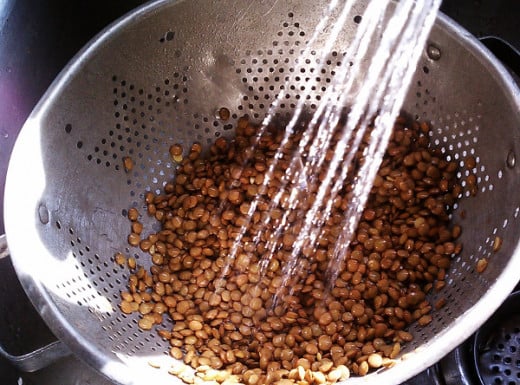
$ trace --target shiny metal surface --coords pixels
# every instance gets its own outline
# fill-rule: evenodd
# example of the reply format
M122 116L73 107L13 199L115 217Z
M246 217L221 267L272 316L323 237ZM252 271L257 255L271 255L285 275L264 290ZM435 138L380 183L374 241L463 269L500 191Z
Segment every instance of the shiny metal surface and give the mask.
M234 114L231 123L244 112L261 119L281 82L272 76L257 77L258 70L291 70L299 53L290 49L303 43L320 13L320 3L305 7L299 2L267 2L255 8L245 1L228 5L192 2L150 4L106 30L74 59L50 89L27 122L15 147L8 176L5 205L7 234L17 272L29 296L53 330L77 355L117 382L134 383L168 376L148 366L149 357L162 357L167 347L155 334L138 331L135 317L124 316L117 311L119 294L129 274L110 260L116 251L125 250L128 224L122 212L130 206L141 206L145 190L156 190L168 179L173 165L168 160L168 147L173 141L206 143L217 135L230 135L229 128L214 118L216 109L226 105ZM464 253L454 261L448 287L442 292L449 305L434 314L434 322L426 328L411 328L416 340L408 347L407 358L390 369L348 383L398 383L437 361L476 329L495 310L517 282L520 262L517 254L519 199L509 192L518 190L518 169L505 167L508 152L518 153L519 95L509 76L475 40L445 17L440 17L429 40L442 51L441 59L434 61L423 55L404 109L434 124L433 143L456 160L473 153L478 159L479 194L474 198L465 196L453 216L463 224ZM483 275L475 273L475 262L485 256L492 261ZM125 174L121 158L129 155L135 160L134 172ZM344 39L335 50L337 56L356 27L353 23L346 26ZM505 240L498 254L491 251L495 235ZM290 93L285 109L289 113L298 93ZM268 95L266 103L254 97L264 92ZM332 59L328 71L336 65Z

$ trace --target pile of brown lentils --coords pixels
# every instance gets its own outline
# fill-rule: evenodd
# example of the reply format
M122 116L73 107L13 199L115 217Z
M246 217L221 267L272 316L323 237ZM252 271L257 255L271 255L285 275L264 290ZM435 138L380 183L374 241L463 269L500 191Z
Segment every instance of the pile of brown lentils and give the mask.
M178 164L174 180L166 184L162 194L146 193L147 212L161 223L161 230L144 237L139 211L133 207L128 213L132 231L128 238L129 243L150 254L153 264L149 271L137 265L135 259L116 254L117 263L127 263L131 271L128 290L122 293L121 310L125 313L140 312L139 327L147 331L163 322L163 316L174 321L172 329L157 331L169 343L171 356L198 370L196 375L173 369L172 373L189 383L298 384L326 384L344 380L352 374L365 375L372 369L391 365L404 344L414 337L404 329L414 322L425 326L432 321L431 309L443 306L443 300L431 305L425 295L442 289L450 260L462 250L456 240L461 232L460 226L449 223L450 211L463 189L456 181L457 164L444 160L441 153L429 147L429 127L426 123L409 122L401 116L396 122L391 139L367 204L336 281L329 290L325 275L348 203L351 180L347 180L314 248L302 248L296 277L290 277L288 287L282 287L282 269L291 253L291 247L302 225L302 214L315 198L321 175L301 193L305 194L289 217L290 226L279 238L265 268L260 264L281 217L288 208L283 197L274 209L270 205L274 196L280 189L291 160L296 154L303 130L293 133L278 160L271 181L264 186L264 178L283 137L283 131L273 126L262 132L245 118L239 119L234 139L217 138L206 156L202 156L202 146L196 143L187 151L175 143L170 149L171 156ZM243 226L246 230L240 240L234 259L230 260L230 251ZM252 216L247 216L254 199L259 202ZM282 300L274 304L272 295L282 292ZM361 148L356 159L359 165L364 161ZM267 222L272 228L261 228Z

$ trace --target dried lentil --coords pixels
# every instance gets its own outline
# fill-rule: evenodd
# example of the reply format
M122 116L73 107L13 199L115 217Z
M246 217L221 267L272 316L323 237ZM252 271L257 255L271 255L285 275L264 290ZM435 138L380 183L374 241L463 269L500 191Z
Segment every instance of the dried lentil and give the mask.
M132 158L128 157L124 157L123 160L123 165L126 172L129 172L133 170L134 164Z
M501 248L502 244L502 238L498 236L497 235L494 239L493 244L493 250L494 252L498 252Z
M482 258L478 260L476 264L476 270L478 273L482 273L486 270L488 263L487 259L486 258Z

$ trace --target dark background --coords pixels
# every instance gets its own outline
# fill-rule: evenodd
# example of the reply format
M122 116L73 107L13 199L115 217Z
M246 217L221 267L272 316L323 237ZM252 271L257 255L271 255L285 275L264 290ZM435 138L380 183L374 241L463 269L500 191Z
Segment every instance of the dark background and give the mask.
M47 1L33 0L0 0L0 234L4 233L3 218L3 199L5 176L9 157L17 135L27 117L49 85L75 53L97 33L112 21L144 2L136 0L112 0L108 1L92 0L51 0ZM444 0L441 10L450 16L478 37L493 35L503 38L520 50L520 34L518 30L520 15L520 0ZM9 369L6 362L0 359L0 377L1 383L15 384L18 377L15 371ZM6 329L5 318L0 318L0 328ZM0 302L5 294L0 292ZM9 277L16 283L16 279Z

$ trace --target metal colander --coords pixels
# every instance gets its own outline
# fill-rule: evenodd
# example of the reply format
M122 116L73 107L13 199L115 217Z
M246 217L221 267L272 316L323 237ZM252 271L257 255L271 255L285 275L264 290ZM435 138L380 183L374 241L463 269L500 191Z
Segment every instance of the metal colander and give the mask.
M6 227L12 258L23 287L52 330L74 353L117 383L162 382L181 383L164 370L150 367L149 360L167 359L168 344L151 331L146 333L137 327L137 316L122 314L118 309L121 291L126 287L129 271L115 263L112 256L119 251L135 256L140 264L151 265L146 255L127 245L129 225L125 212L131 206L144 210L144 193L159 190L173 176L174 164L167 153L172 142L208 144L220 136L230 137L237 119L246 113L254 120L261 120L278 93L286 94L277 112L291 115L304 87L311 87L305 106L311 113L318 103L357 28L365 3L360 1L322 69L317 72L320 43L308 57L299 57L327 2L323 1L195 1L160 2L144 6L106 29L75 57L48 91L22 129L10 162L5 199ZM446 306L433 312L433 322L425 327L412 326L409 330L414 336L395 365L349 383L398 383L434 363L476 330L507 296L518 280L520 257L517 250L520 233L520 170L515 160L520 151L520 96L509 75L477 41L444 16L439 15L418 66L403 109L419 119L433 123L431 143L449 158L461 163L460 180L464 181L469 171L477 176L478 192L474 198L466 192L454 210L453 219L462 225L463 252L453 260L445 289L430 298L446 297ZM223 122L215 113L223 106L231 110L230 120ZM472 171L462 167L466 156L474 156L478 163ZM476 273L476 262L485 257L490 263L482 274ZM297 68L301 73L289 87L285 87L285 78ZM128 174L123 168L123 157L132 157L135 167ZM352 60L353 67L367 65L362 61ZM496 239L503 240L501 248L495 252ZM149 231L154 222L145 223Z

